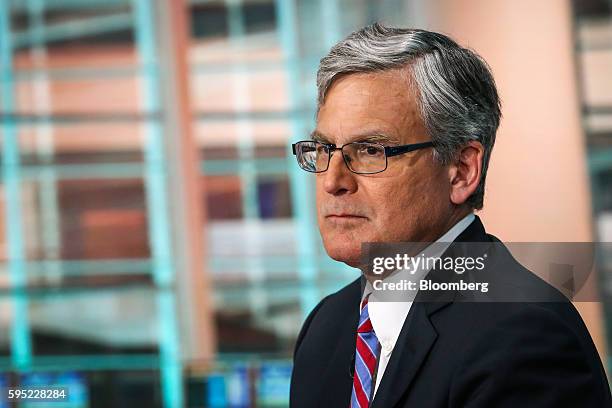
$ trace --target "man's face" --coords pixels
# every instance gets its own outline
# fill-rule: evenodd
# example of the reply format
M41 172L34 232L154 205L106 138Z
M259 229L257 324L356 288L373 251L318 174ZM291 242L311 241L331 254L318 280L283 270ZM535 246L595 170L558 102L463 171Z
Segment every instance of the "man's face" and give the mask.
M362 242L434 241L445 232L453 206L449 199L450 184L447 168L441 165L432 156L432 147L388 158L388 168L381 173L370 175L360 175L352 173L344 162L339 151L335 151L326 172L316 174L316 194L319 226L325 248L330 257L356 267L360 264L361 246ZM320 107L315 138L339 146L355 141L369 141L371 137L388 138L393 142L380 142L385 145L418 143L431 140L420 118L413 93L408 84L407 73L399 70L392 70L383 72L351 74L337 79L327 93L325 103Z

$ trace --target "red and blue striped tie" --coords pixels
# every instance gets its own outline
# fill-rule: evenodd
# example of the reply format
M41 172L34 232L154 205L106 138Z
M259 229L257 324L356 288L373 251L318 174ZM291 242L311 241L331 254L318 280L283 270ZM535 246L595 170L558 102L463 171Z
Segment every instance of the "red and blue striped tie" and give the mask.
M368 314L368 296L361 302L361 310L359 323L357 331L355 367L353 381L353 385L350 408L368 408L372 397L372 392L374 384L374 375L380 350L380 344L374 330Z

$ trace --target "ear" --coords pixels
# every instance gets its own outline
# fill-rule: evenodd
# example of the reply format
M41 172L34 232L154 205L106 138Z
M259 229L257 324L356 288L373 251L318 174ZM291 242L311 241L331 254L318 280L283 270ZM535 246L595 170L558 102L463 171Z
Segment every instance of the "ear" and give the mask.
M470 141L458 151L454 162L450 163L449 168L450 192L450 200L453 204L458 205L464 204L477 188L482 175L482 166L484 154L484 148L480 142L476 141Z

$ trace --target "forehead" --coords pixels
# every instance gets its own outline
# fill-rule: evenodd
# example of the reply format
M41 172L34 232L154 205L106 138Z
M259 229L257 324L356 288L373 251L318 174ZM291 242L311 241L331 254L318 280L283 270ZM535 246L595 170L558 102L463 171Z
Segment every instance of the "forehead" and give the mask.
M416 102L406 69L399 69L380 72L351 74L336 79L328 91L325 100L318 112L316 134L322 136L329 141L338 144L343 144L373 135L382 135L398 143L410 143L415 140L422 138L424 130L419 116Z

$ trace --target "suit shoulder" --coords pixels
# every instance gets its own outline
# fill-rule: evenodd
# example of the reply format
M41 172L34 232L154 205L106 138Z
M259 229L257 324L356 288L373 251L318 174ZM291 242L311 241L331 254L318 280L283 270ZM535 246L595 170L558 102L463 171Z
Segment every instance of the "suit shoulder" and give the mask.
M490 256L487 262L484 278L491 288L490 293L486 296L498 301L519 302L536 303L540 302L569 303L569 299L556 288L537 274L525 267L514 257L509 248L496 237L488 234L491 244L489 251Z

